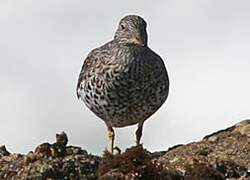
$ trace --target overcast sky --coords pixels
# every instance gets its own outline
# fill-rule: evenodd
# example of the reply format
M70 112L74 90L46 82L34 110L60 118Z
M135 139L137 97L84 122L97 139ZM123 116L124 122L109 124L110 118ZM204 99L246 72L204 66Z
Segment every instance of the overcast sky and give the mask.
M106 125L76 99L75 89L77 80L84 59L91 49L95 48L112 39L119 20L124 16L130 14L136 14L141 16L148 22L149 46L163 58L169 73L171 86L168 101L145 123L144 134L142 140L146 148L152 151L159 150L164 150L176 144L196 141L208 134L236 123L244 119L250 118L250 13L250 0L191 0L187 1L181 0L148 1L142 0L119 1L115 0L110 1L56 0L42 0L38 1L26 0L0 0L0 144L5 144L10 151L26 153L35 148L38 144L46 141L53 142L57 133L63 131L67 132L70 144L79 145L93 153L101 154L106 147L107 142ZM135 125L127 128L117 129L116 144L123 149L135 144Z

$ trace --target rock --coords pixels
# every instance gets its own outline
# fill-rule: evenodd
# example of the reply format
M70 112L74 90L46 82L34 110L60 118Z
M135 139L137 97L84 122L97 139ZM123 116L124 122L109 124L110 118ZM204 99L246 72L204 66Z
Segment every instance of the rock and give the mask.
M37 146L34 152L30 151L27 155L15 154L10 154L7 156L2 156L0 159L0 180L19 179L37 180L50 179L68 179L72 180L83 179L95 179L97 178L96 174L100 158L87 153L87 151L82 149L79 147L67 146L67 136L64 132L56 135L56 142L52 144L46 142L41 144Z
M59 134L56 134L56 144L59 145L66 147L64 146L66 146L68 142L68 138L65 132L63 132Z
M5 156L7 156L11 153L9 153L4 145L0 146L0 157Z
M166 166L180 171L185 176L187 169L194 168L200 165L205 165L212 168L220 173L226 178L250 178L248 171L250 166L250 141L249 132L250 120L246 120L224 130L219 131L210 135L206 136L202 141L188 144L183 146L179 146L175 148L170 149L165 155L161 156L158 160Z
M206 136L200 142L194 142L184 145L177 145L168 149L167 151L155 152L152 153L148 151L141 145L130 148L121 154L113 155L105 151L102 157L92 155L80 147L72 146L67 146L68 138L65 132L56 135L56 142L51 144L47 142L41 144L36 147L34 151L31 151L25 155L8 153L4 145L0 147L0 180L19 179L37 180L44 179L67 179L71 180L90 179L110 180L108 179L127 180L135 180L139 179L160 180L222 180L226 179L231 180L237 179L241 180L246 179L250 179L250 120L245 120L231 127Z
M224 175L219 172L215 169L206 165L202 165L202 164L193 168L187 169L187 171L184 179L187 180L223 180L225 179Z
M245 120L235 125L235 127L233 131L233 133L240 133L241 135L245 135L249 137L250 137L250 120Z

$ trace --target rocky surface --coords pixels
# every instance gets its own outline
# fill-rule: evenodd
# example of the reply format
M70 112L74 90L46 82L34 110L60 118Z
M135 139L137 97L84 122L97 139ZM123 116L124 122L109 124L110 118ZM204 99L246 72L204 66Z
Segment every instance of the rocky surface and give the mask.
M52 144L48 143L44 143L40 145L36 148L34 152L30 151L27 155L15 154L10 154L3 145L1 148L0 153L0 180L8 180L10 179L19 180L25 179L26 180L33 180L56 179L70 179L74 180L83 179L97 179L96 173L100 158L87 153L87 152L79 147L71 146L67 146L67 142L68 140L66 135L64 132L56 135L56 142Z
M231 179L237 178L246 179L250 179L250 120L245 120L231 127L212 134L204 137L202 141L198 142L191 143L186 145L181 145L171 149L158 159L159 162L163 163L166 167L180 171L184 176L188 169L198 167L202 165L205 165L215 170L224 176L224 178Z
M190 143L186 145L177 145L164 152L156 152L152 153L144 149L141 145L130 148L121 154L112 155L105 151L102 157L92 155L79 147L71 146L67 146L68 138L64 132L56 135L56 142L52 144L48 143L44 143L40 145L33 151L31 151L25 155L19 154L15 154L8 152L5 146L0 146L0 180L19 179L31 180L56 179L60 180L67 179L71 180L90 179L100 179L104 180L115 179L129 179L170 180L201 180L248 179L250 180L250 120L245 120L233 126L204 137L202 141Z

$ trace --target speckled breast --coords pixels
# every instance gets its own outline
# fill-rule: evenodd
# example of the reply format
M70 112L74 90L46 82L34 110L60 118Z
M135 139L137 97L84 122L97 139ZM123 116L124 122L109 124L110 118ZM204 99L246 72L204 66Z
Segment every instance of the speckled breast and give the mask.
M131 53L123 52L117 52L116 61L115 59L111 62L102 64L102 70L99 69L95 74L95 76L88 77L85 81L84 90L82 98L86 105L99 117L105 121L107 125L114 127L122 127L135 124L141 121L145 121L150 116L164 103L168 95L169 82L167 73L164 64L160 58L148 48L142 49L127 49L123 50Z

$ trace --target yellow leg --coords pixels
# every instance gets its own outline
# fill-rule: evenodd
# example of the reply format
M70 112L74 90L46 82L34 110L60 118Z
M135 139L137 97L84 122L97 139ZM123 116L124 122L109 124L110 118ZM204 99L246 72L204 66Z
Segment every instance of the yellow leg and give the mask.
M140 122L138 125L138 127L136 131L136 145L139 145L140 144L140 140L142 136L143 127L143 123L145 122Z
M114 141L115 135L114 131L112 127L108 127L108 135L110 146L110 151L113 155L114 153Z

